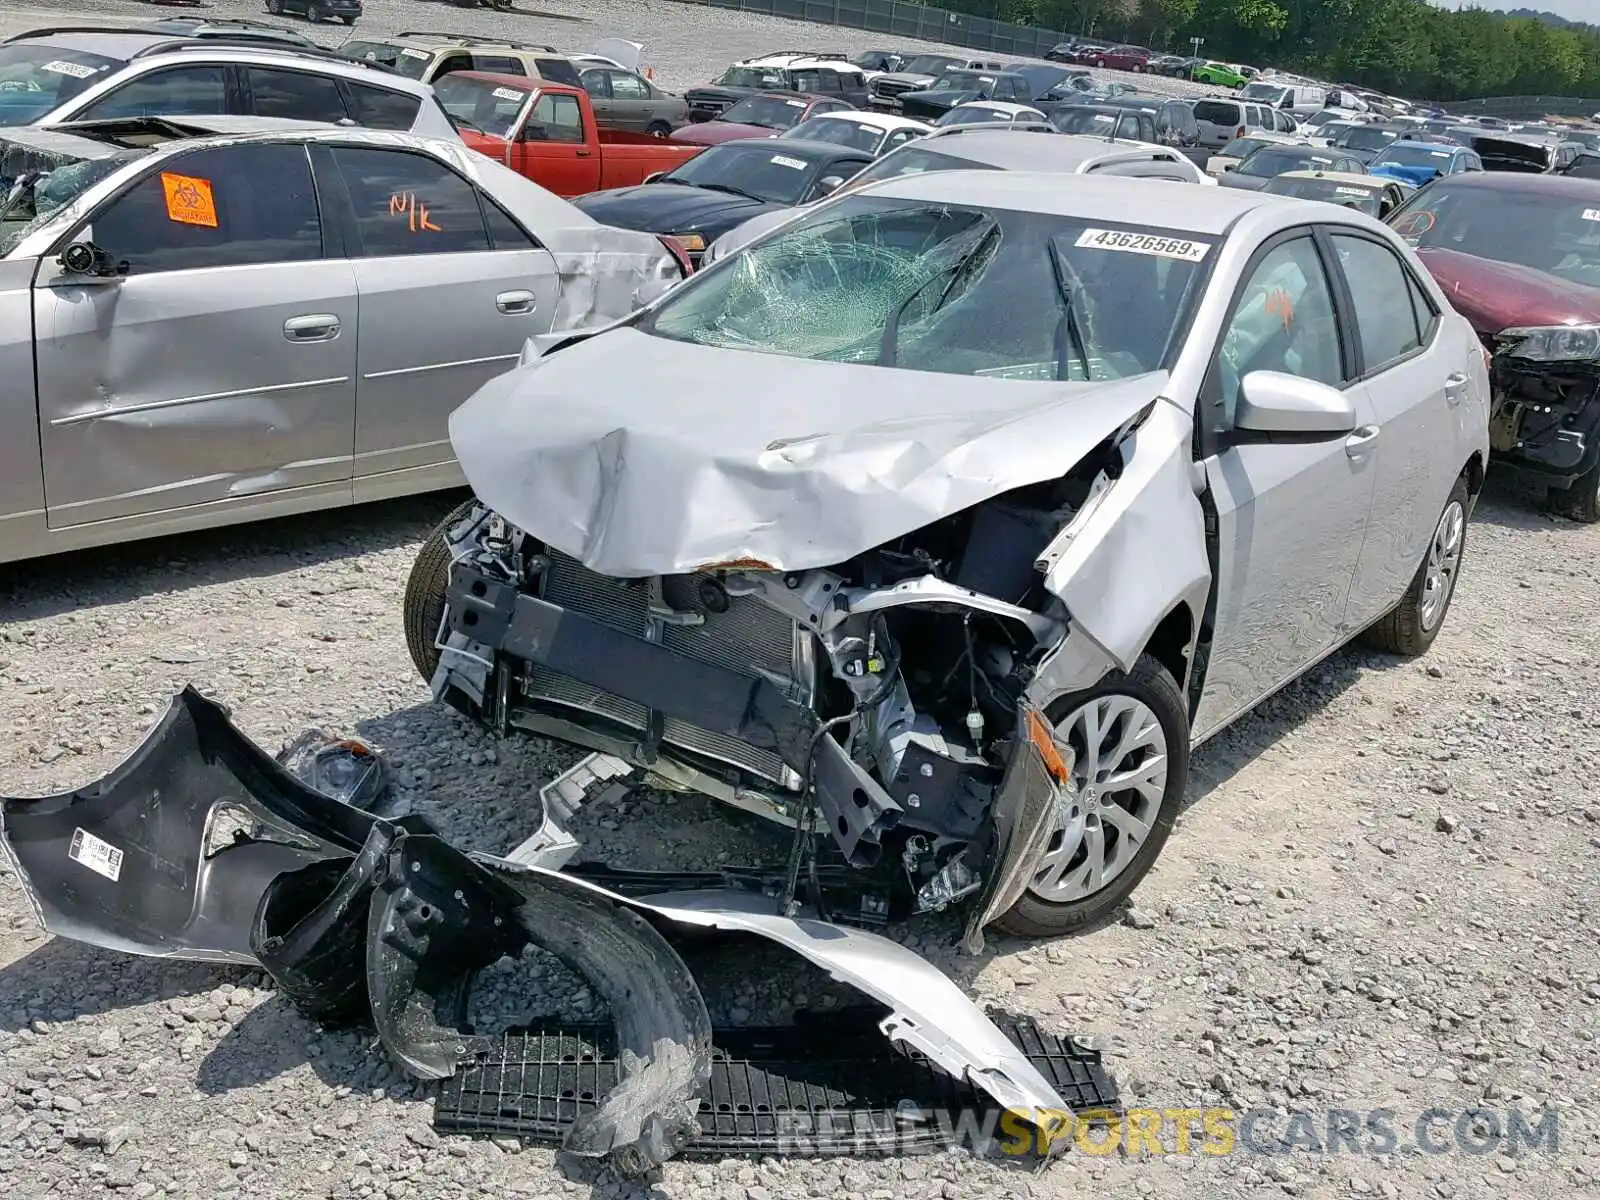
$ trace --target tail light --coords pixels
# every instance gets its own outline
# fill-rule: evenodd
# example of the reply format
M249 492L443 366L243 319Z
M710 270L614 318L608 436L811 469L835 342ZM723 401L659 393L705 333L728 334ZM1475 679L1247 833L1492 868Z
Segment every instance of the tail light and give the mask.
M659 239L676 262L683 278L686 278L694 272L694 267L687 248L682 241L669 235L659 235Z
M1245 125L1241 125L1237 128L1234 136L1237 138L1241 138L1245 136L1247 132L1247 128Z

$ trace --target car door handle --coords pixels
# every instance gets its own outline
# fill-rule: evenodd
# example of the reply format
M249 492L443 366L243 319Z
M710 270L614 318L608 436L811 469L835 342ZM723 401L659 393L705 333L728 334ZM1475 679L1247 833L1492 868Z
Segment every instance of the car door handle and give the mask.
M591 156L591 151L585 148L580 148L575 151L575 157L587 157Z
M1469 383L1468 377L1464 373L1458 372L1447 377L1445 384L1445 396L1448 404L1453 407L1459 405L1464 397Z
M1378 438L1380 431L1378 426L1369 425L1359 427L1347 437L1344 444L1348 455L1353 458L1358 457L1367 451Z
M283 334L286 340L293 342L319 342L332 340L340 334L341 326L339 318L333 314L312 314L293 317L285 321L283 328Z
M536 306L536 298L534 292L523 290L516 290L500 293L496 298L496 307L501 314L518 315L532 313Z

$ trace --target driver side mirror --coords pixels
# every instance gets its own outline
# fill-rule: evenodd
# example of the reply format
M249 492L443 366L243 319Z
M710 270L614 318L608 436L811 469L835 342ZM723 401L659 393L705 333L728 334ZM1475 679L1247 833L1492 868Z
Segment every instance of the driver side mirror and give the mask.
M831 194L845 183L843 176L831 175L820 179L816 185L817 194L819 199Z
M1316 381L1281 372L1261 370L1248 373L1240 382L1234 426L1240 431L1257 434L1278 434L1331 438L1352 432L1357 424L1355 411L1349 398L1339 390Z
M69 275L80 277L76 282L115 282L128 273L128 263L117 263L107 251L90 241L85 240L72 243L65 247L55 262Z

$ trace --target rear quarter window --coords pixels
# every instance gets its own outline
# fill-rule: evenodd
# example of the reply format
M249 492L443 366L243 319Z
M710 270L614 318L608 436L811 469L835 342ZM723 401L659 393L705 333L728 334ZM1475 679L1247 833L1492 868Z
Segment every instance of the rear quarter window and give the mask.
M1194 115L1197 120L1219 125L1236 125L1242 123L1242 113L1239 104L1228 102L1203 100L1197 102L1194 107Z
M533 60L541 78L550 82L564 84L581 89L581 80L574 66L568 60L542 57Z
M348 92L351 116L360 126L376 129L407 131L415 124L422 101L416 96L372 85L346 82L345 86Z

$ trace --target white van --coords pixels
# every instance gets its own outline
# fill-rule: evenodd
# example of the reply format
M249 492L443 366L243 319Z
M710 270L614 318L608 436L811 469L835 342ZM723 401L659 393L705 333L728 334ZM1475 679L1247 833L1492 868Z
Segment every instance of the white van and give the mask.
M1207 97L1195 101L1193 109L1197 126L1199 146L1214 152L1227 143L1245 134L1248 128L1257 128L1261 126L1259 105L1247 105L1236 99Z
M1240 93L1241 99L1261 103L1276 109L1293 113L1302 116L1307 116L1324 108L1329 98L1327 89L1319 86L1302 84L1258 81L1246 86Z

